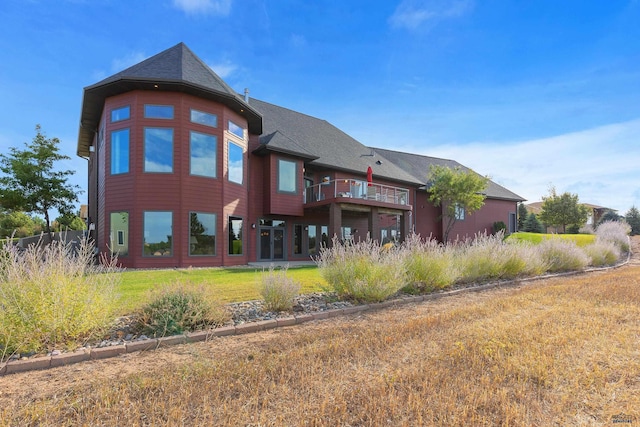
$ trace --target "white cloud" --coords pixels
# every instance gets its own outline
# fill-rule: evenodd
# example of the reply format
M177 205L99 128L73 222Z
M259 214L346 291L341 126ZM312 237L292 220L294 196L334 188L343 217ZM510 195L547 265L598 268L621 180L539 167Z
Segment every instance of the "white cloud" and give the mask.
M470 144L430 146L419 150L421 154L455 160L483 175L489 175L493 180L532 202L541 200L542 196L547 195L551 185L555 186L558 192L568 191L579 196L580 201L617 209L623 213L633 205L640 206L640 169L637 164L640 157L640 145L637 140L640 133L640 118L631 121L603 126L583 131L535 140L511 142L478 142Z
M225 79L232 75L239 67L235 64L228 60L223 61L215 64L207 64L217 75L223 79Z
M232 0L173 0L173 5L177 8L189 15L202 14L213 14L223 16L228 16L231 10Z
M405 28L410 30L414 30L427 24L435 24L442 20L460 17L470 12L473 8L473 0L403 0L398 6L389 20L392 27L397 28Z
M113 59L111 63L111 71L114 73L119 72L144 60L147 59L148 56L142 52L130 52L122 57Z

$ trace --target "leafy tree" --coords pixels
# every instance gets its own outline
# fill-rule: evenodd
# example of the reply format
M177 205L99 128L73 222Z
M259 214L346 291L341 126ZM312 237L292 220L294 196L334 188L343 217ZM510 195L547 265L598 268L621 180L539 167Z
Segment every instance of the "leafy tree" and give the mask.
M527 232L540 233L544 233L544 227L535 214L532 211L527 217L525 222L523 226L523 231Z
M42 230L41 225L33 218L23 212L17 211L0 213L0 238L10 237L13 235L16 237L24 237L36 234Z
M630 235L636 235L640 234L640 211L633 205L625 215L625 219L628 224L631 228Z
M54 228L56 231L75 230L84 230L87 228L85 222L76 214L64 214L55 219L55 224Z
M484 192L488 184L488 178L479 175L472 171L467 171L457 167L453 169L445 166L432 165L428 177L430 195L429 200L437 207L443 205L442 217L444 224L443 242L448 242L449 234L455 224L462 214L470 214L480 209L484 204L485 197Z
M42 214L45 219L45 229L46 233L51 233L49 210L56 209L63 215L72 211L73 203L78 201L79 187L67 183L68 177L74 174L73 170L59 171L55 170L55 163L64 160L70 160L68 156L60 154L58 146L59 142L57 138L46 138L38 124L36 128L36 135L31 143L25 143L25 150L11 147L8 154L0 154L0 171L5 174L0 179L0 203L4 208Z
M538 218L544 223L551 226L561 227L563 233L566 232L567 225L575 225L582 226L586 221L588 217L588 209L583 205L579 203L578 195L566 192L560 195L557 195L555 188L551 187L549 196L543 198L542 211Z
M528 215L528 211L525 205L521 202L518 206L518 211L517 228L518 230L522 230L524 228L524 224L527 219Z

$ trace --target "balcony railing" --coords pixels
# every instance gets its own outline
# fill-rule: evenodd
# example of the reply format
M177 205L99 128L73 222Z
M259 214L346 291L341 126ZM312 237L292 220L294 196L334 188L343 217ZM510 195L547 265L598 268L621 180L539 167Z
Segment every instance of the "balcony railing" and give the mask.
M339 198L350 198L375 201L385 203L404 205L409 204L409 189L368 182L362 180L346 179L329 180L322 183L307 187L304 194L304 204Z

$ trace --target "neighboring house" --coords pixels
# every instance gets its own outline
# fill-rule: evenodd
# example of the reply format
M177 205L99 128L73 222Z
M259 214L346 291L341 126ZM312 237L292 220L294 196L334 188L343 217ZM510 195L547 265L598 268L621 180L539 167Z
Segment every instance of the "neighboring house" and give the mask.
M88 221L99 250L117 252L123 266L137 268L240 265L255 261L308 260L335 235L344 240L360 240L369 234L378 241L401 240L411 231L438 238L442 236L441 208L435 208L428 200L426 181L430 163L461 166L453 161L367 147L324 120L237 94L182 43L84 89L77 154L89 161ZM494 221L503 221L514 232L516 207L523 198L490 181L484 208L468 216L464 212L450 236L471 237L477 232L491 232Z
M586 223L588 225L595 226L606 212L611 211L617 212L616 210L609 208L591 204L587 203L580 203L584 206L588 208L588 217ZM541 213L543 202L533 202L525 205L527 209L528 213L534 213L538 218ZM553 227L547 227L547 232L557 232L557 228Z

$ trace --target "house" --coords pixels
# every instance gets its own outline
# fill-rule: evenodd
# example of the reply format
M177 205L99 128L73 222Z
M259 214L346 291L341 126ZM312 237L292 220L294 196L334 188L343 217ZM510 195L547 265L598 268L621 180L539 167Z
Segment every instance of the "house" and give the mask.
M326 121L288 109L236 93L185 45L181 43L84 89L77 153L89 162L88 205L90 228L99 250L117 252L122 266L136 268L243 265L254 261L307 260L335 237L356 241L369 235L378 241L400 240L411 231L442 238L441 209L429 204L426 177L430 163L462 166L452 161L368 147ZM479 231L491 231L492 223L503 220L514 232L516 207L522 198L491 181L484 208L459 220L451 236L470 236Z

